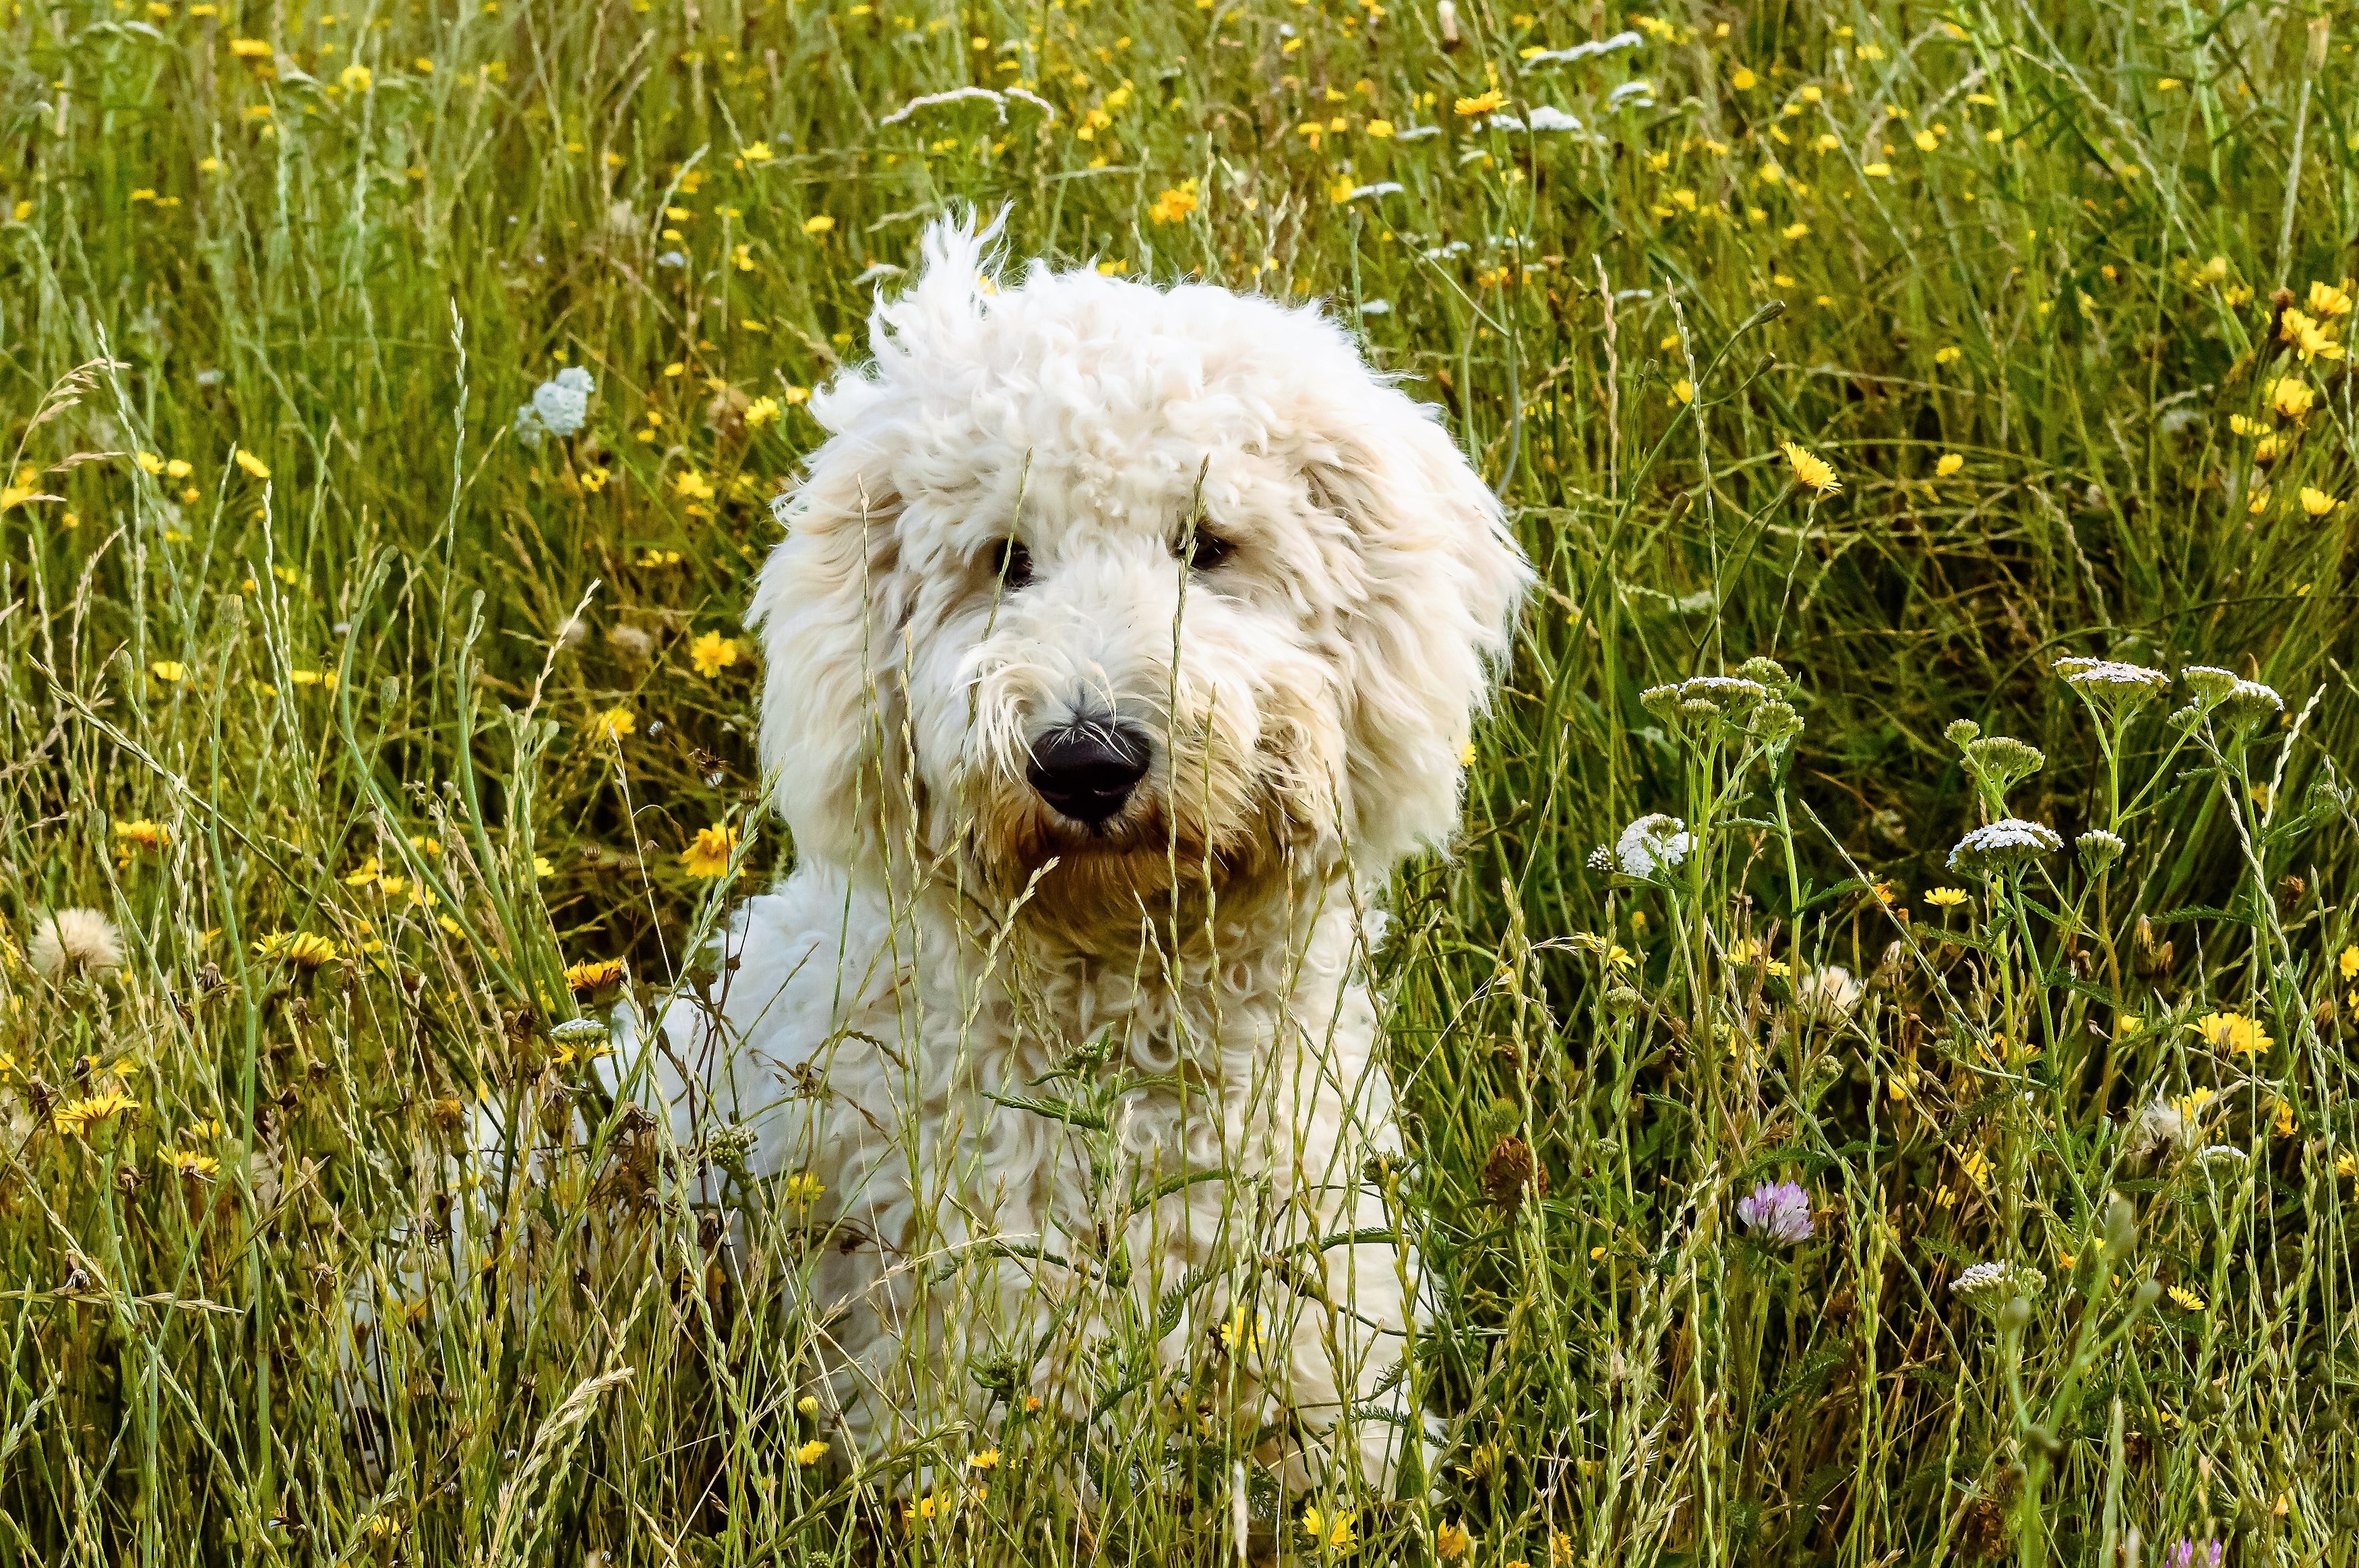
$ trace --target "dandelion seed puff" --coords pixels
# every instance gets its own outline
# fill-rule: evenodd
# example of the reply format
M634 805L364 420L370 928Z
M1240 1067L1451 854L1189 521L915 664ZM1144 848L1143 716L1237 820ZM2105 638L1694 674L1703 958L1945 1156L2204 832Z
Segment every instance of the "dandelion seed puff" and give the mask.
M1683 820L1665 814L1651 814L1631 822L1618 838L1614 855L1624 873L1637 878L1650 878L1658 871L1676 867L1683 862L1692 846L1691 836L1685 831Z
M85 908L68 908L40 918L30 943L28 956L38 972L55 981L81 973L102 975L121 968L125 953L114 924L100 912Z
M1846 1016L1856 1007L1862 993L1860 983L1845 967L1830 965L1810 971L1796 988L1796 1000L1806 1008L1835 1017Z

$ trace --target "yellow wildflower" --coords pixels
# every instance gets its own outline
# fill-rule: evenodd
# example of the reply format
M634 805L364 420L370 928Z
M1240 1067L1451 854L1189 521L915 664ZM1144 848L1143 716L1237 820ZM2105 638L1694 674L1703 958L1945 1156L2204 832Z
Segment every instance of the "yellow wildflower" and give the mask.
M2190 1289L2179 1285L2173 1285L2167 1290L2167 1295L2174 1303L2190 1312L2202 1312L2207 1304L2204 1298Z
M637 728L635 716L629 708L618 706L600 712L592 721L591 733L593 739L602 741L615 742L636 732Z
M750 163L759 163L770 161L774 155L765 141L757 141L740 149L738 157Z
M806 220L802 226L802 232L808 235L822 235L833 230L837 221L831 215L820 214Z
M2258 1022L2239 1013L2214 1011L2198 1020L2193 1027L2213 1047L2225 1049L2234 1054L2258 1055L2275 1044Z
M2338 285L2330 285L2322 281L2313 280L2310 285L2306 300L2309 310L2322 318L2331 319L2351 314L2354 307L2352 291L2354 287L2351 279L2345 278Z
M741 655L735 642L714 632L707 632L690 643L690 654L691 664L699 675L709 678L738 662Z
M1830 463L1808 451L1796 442L1787 441L1779 444L1790 464L1797 481L1820 495L1838 493L1842 486L1836 471Z
M157 679L168 683L180 683L188 678L188 670L185 665L177 661L157 661L150 664L150 672Z
M1965 463L1962 455L1953 452L1944 454L1936 460L1936 477L1947 478L1952 476L1961 470Z
M2269 394L2272 409L2282 418L2299 420L2306 416L2315 404L2315 392L2307 381L2299 377L2288 376L2278 379Z
M2349 945L2342 951L2337 959L2338 970L2342 979L2347 981L2359 978L2359 945Z
M2332 496L2312 487L2305 486L2299 490L2299 498L2303 511L2307 516L2315 519L2322 519L2335 511L2342 503Z
M1305 1508L1300 1517L1300 1528L1314 1548L1324 1551L1347 1552L1356 1544L1355 1515L1346 1510L1323 1510L1313 1504Z
M692 468L680 470L674 479L674 491L682 497L693 501L710 500L715 495L715 489L710 480Z
M799 1464L806 1467L815 1465L826 1454L829 1445L825 1440L815 1438L801 1444L796 1450L796 1456Z
M345 91L355 92L364 92L370 91L373 85L373 74L369 68L357 62L344 67L337 79Z
M1436 1559L1442 1562L1453 1562L1469 1556L1474 1537L1462 1521L1453 1520L1441 1525L1436 1533L1434 1547Z
M1166 189L1158 195L1147 210L1150 220L1158 225L1180 222L1200 205L1196 180L1190 179L1176 187Z
M1506 96L1502 90L1493 88L1478 96L1456 98L1453 106L1456 114L1462 117L1473 117L1491 114L1506 105Z
M302 969L315 970L337 959L338 951L332 940L316 934L279 932L266 935L254 944L252 949L255 956L266 959L282 958Z
M990 1470L998 1467L1001 1454L995 1446L969 1455L966 1463L969 1468L978 1470Z
M60 1106L53 1112L53 1127L59 1133L87 1139L92 1129L120 1118L126 1119L137 1110L136 1103L117 1087Z
M715 824L698 830L694 840L679 857L680 863L690 877L700 879L718 878L724 875L739 838L737 829L726 824Z
M777 397L766 395L752 401L744 411L743 419L748 427L757 429L779 417L781 406Z
M219 1158L191 1150L168 1150L161 1152L162 1162L183 1176L208 1182L216 1176L220 1168Z
M575 995L589 995L620 983L627 970L625 961L617 958L577 962L566 968L562 977Z
M270 58L275 52L271 44L266 40L252 38L233 38L230 43L231 51L235 57L247 59Z
M129 820L114 823L114 836L126 850L131 848L150 850L159 849L171 841L171 834L167 827L150 819Z
M807 1207L825 1192L824 1184L808 1172L798 1172L788 1176L781 1189L781 1195L788 1204L799 1207Z
M272 476L269 468L252 453L241 447L233 449L233 459L238 467L251 476L258 480L267 480Z

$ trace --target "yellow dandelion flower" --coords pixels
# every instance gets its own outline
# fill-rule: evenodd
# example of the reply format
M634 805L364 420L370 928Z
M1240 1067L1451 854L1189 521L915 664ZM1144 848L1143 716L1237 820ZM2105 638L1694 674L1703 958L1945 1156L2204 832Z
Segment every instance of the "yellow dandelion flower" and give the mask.
M1964 464L1964 460L1962 455L1953 452L1944 454L1937 460L1936 475L1942 478L1951 477L1961 471Z
M832 215L819 214L807 219L802 226L802 232L808 235L823 235L832 231L836 225L836 221Z
M1299 1521L1302 1531L1316 1549L1338 1552L1350 1551L1356 1543L1356 1517L1348 1510L1323 1510L1314 1505L1305 1507Z
M703 881L725 875L734 851L739 840L739 834L734 827L725 824L716 824L698 830L694 841L679 856L679 862L690 877Z
M581 961L569 967L563 971L563 977L571 989L578 996L590 995L620 983L626 973L626 962L618 958Z
M752 401L742 415L747 427L758 429L778 418L781 412L781 405L777 397L766 395Z
M1733 88L1740 92L1750 91L1757 84L1757 78L1755 72L1745 67L1739 67L1731 73L1730 81Z
M966 1463L968 1467L976 1470L992 1470L998 1466L1000 1460L1000 1452L995 1446L969 1455Z
M2335 498L2313 487L2304 486L2299 491L2299 500L2305 514L2313 519L2321 519L2332 514L2342 503Z
M251 452L242 448L233 449L233 460L239 468L255 479L267 481L271 476L271 470Z
M53 1113L53 1128L61 1134L88 1139L92 1130L121 1119L126 1119L137 1110L137 1104L117 1087L60 1106Z
M283 959L302 969L314 971L338 958L338 949L331 939L312 933L279 932L270 934L253 944L252 951L256 957L266 959Z
M2174 1285L2168 1288L2166 1293L2170 1301L2185 1310L2199 1313L2204 1311L2207 1304L2204 1298L2192 1290L2183 1286Z
M255 38L234 38L229 42L233 55L245 59L268 59L276 52L269 41Z
M700 676L710 678L718 675L721 671L736 664L742 655L735 642L714 632L707 632L692 641L690 650L691 665Z
M1962 906L1968 902L1968 895L1964 891L1952 887L1938 887L1928 892L1925 895L1926 902L1932 906L1945 910Z
M2350 314L2354 308L2353 292L2354 285L2351 279L2345 278L2337 286L2315 280L2310 284L2305 303L2309 310L2322 318L2332 319Z
M1797 481L1820 495L1838 493L1841 488L1840 479L1832 466L1792 441L1780 442L1780 449L1788 458Z
M1495 88L1476 96L1457 98L1453 103L1454 113L1462 117L1473 117L1492 114L1506 105L1506 98L1504 91Z
M738 156L748 163L761 163L770 161L774 155L766 141L758 141L740 148Z
M218 1158L197 1151L174 1149L161 1152L161 1162L183 1176L201 1181L210 1181L218 1174L221 1163Z
M150 674L158 680L168 683L179 683L188 679L188 667L179 661L157 661L150 664Z
M798 1207L806 1207L816 1201L826 1190L824 1184L815 1176L807 1172L798 1172L788 1176L781 1188L781 1196L788 1205Z
M2308 382L2301 377L2287 376L2276 382L2270 393L2270 406L2279 417L2299 421L2308 415L2315 404L2315 391Z
M2342 950L2337 959L2338 972L2344 981L2359 979L2359 945L2350 945Z
M674 478L674 488L677 494L690 501L704 501L712 499L716 492L711 480L691 467L679 471Z
M2257 1056L2275 1044L2275 1041L2265 1033L2260 1023L2239 1013L2214 1011L2198 1020L2193 1027L2209 1044L2234 1054Z
M796 1456L799 1464L806 1467L816 1465L828 1451L829 1444L825 1440L815 1438L803 1443L796 1450Z
M1475 1538L1462 1521L1451 1520L1440 1527L1436 1533L1434 1547L1436 1559L1442 1562L1454 1562L1468 1557Z
M1369 136L1378 139L1387 139L1395 135L1395 127L1390 121L1381 118L1372 118L1366 123L1365 131Z
M373 74L369 68L361 64L356 63L345 66L339 74L338 81L347 92L363 92L370 91L373 85Z
M151 851L160 849L171 841L170 830L164 825L148 819L129 820L114 823L114 837L127 849L134 848Z
M629 708L618 706L603 711L594 718L590 728L592 738L598 741L615 742L636 732L637 728L635 716Z

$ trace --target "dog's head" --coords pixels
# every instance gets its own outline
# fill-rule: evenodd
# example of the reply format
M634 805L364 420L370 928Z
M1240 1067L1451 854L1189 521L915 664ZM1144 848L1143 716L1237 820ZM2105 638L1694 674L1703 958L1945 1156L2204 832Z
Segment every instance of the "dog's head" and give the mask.
M871 319L872 362L814 396L810 409L831 434L779 510L788 533L766 563L752 613L768 656L761 752L800 849L854 864L907 849L972 865L981 884L1013 892L1054 858L1035 898L1082 909L1111 892L1126 909L1171 873L1230 881L1289 855L1349 855L1379 876L1419 841L1440 842L1455 825L1469 726L1507 643L1528 571L1486 489L1429 410L1372 373L1347 336L1316 311L1199 285L1161 289L1081 270L994 285L982 235L944 224L928 234L923 276Z

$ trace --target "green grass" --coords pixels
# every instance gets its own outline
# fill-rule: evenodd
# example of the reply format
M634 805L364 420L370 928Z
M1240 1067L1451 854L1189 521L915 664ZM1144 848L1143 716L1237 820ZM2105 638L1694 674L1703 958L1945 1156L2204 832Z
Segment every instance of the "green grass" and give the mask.
M0 18L0 395L16 479L0 518L0 897L14 940L0 968L0 1563L582 1562L1227 1560L1230 1455L1195 1446L1163 1383L1112 1400L1099 1421L943 1433L849 1477L802 1465L789 1252L723 1260L716 1217L668 1197L658 1141L552 1057L566 963L622 957L652 998L723 903L791 861L756 806L753 658L700 676L690 639L734 631L777 489L818 435L798 396L859 354L869 298L935 213L1007 203L1013 253L1321 297L1450 416L1542 568L1506 698L1483 737L1461 853L1404 872L1385 968L1415 1161L1397 1199L1439 1287L1419 1389L1445 1428L1429 1499L1342 1496L1365 1561L1428 1561L1462 1524L1476 1563L2116 1563L2217 1538L2234 1563L2359 1561L2359 1292L2338 1164L2359 1139L2345 951L2358 846L2350 507L2310 521L2299 493L2354 494L2353 379L2288 347L2270 297L2357 270L2351 19L2277 5L1799 6L1522 18L1482 0L1393 4L828 5L107 5L74 0ZM1943 864L1988 803L1944 730L1961 719L2046 752L2006 808L2071 833L2115 826L2128 853L2098 880L2065 852L1988 886ZM2297 719L2170 726L2186 684L2108 736L2054 669L2069 654L2225 667L2276 687ZM1770 654L1795 677L1798 741L1649 710L1641 690ZM42 979L25 957L41 911L84 906L118 922L128 957L108 979ZM1589 855L1652 810L1704 837L1669 884L1608 875ZM1004 1452L982 1500L911 1527L893 1507L915 1476L991 1442ZM511 414L560 364L597 379L586 433L528 450ZM1790 1250L1741 1236L1735 1198L1780 1177L1809 1187L1819 1234ZM455 1157L479 1091L549 1147L527 1176ZM2134 1153L2140 1108L2210 1090L2188 1138L2238 1154ZM1949 1283L1990 1259L2045 1274L2027 1310L1976 1313ZM733 884L690 881L678 853L723 818L756 829ZM1452 111L1493 84L1585 129L1517 135ZM1502 1208L1483 1178L1506 1138L1536 1152L1545 1194ZM882 123L918 94L1022 82L1057 107L951 105ZM1835 963L1866 987L1847 1013L1797 1002L1792 980ZM136 1108L76 1132L55 1119L116 1075ZM1842 492L1813 501L1777 449L1792 438L1834 462ZM1247 1481L1261 1530L1310 1557L1290 1501ZM2192 1027L2214 1011L2256 1019L2271 1044L2235 1054ZM433 909L348 880L367 858L439 890ZM1521 59L1630 26L1644 44L1564 65ZM317 969L256 945L300 931L340 949ZM2270 411L2288 377L2315 393L2299 421Z

